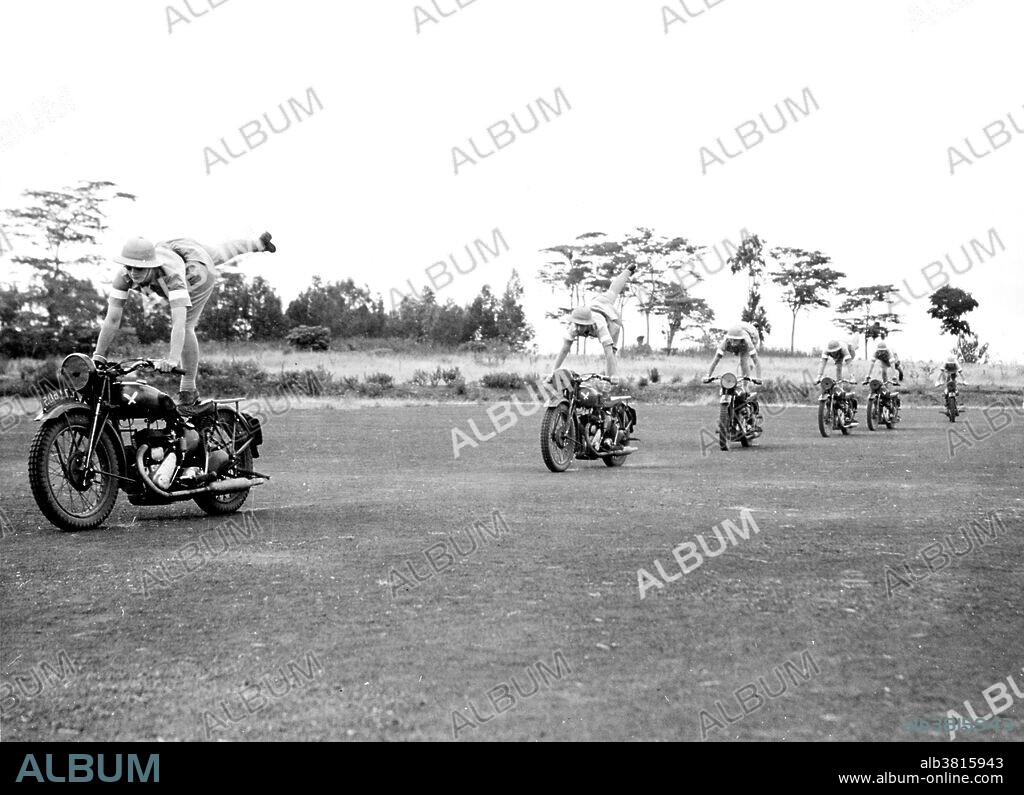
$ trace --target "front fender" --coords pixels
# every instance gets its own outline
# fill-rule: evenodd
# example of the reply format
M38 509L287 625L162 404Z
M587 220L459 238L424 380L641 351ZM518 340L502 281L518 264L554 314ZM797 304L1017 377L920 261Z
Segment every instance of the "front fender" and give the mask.
M80 414L91 426L94 409L78 400L68 398L58 403L45 412L40 411L34 420L42 422L43 426L59 420L66 415L73 414ZM103 422L100 432L110 434L114 443L113 446L117 454L119 471L115 474L127 477L128 463L124 449L115 427L114 427L108 419Z
M568 408L570 404L568 399L564 397L553 397L548 400L545 405L545 408L554 408L564 404Z

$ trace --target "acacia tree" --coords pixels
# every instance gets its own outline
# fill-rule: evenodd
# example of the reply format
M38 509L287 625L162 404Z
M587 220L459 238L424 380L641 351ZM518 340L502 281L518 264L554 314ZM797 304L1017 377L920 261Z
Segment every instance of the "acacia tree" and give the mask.
M901 322L898 314L888 311L894 302L897 291L893 285L872 285L852 289L842 288L837 292L845 298L837 310L836 322L856 336L864 336L865 356L867 355L868 340L888 336ZM879 311L875 308L877 304L885 305L887 311Z
M957 343L954 353L968 363L987 360L988 343L982 344L963 316L977 308L979 304L969 292L946 285L940 288L930 296L931 307L927 310L930 316L940 321L942 333L948 333L957 337Z
M757 235L744 236L738 248L727 260L733 274L746 270L748 277L748 298L740 319L751 324L758 330L762 340L771 332L771 326L764 308L761 304L760 288L765 268L763 252L764 244Z
M674 339L678 333L686 339L695 340L704 338L714 317L714 312L707 304L705 299L692 297L680 284L670 283L663 294L662 301L654 312L665 317L666 323L666 353L671 353Z
M32 354L64 351L86 344L85 340L94 334L104 303L91 279L106 257L96 249L99 236L107 229L105 204L116 199L136 200L134 195L114 190L115 183L107 181L81 181L77 185L58 190L26 190L21 194L27 201L25 206L5 209L0 212L8 221L7 228L11 236L27 242L27 254L21 244L14 247L18 253L11 257L12 263L29 267L32 271L26 308L30 315L23 333L33 338ZM84 273L86 277L74 274L73 269Z
M979 304L969 292L946 285L936 290L930 297L931 307L927 310L930 316L940 321L942 333L957 335L972 333L969 324L962 316L976 309Z
M799 248L779 247L770 251L770 256L781 264L780 270L772 273L772 280L783 288L783 301L792 311L791 340L790 352L794 352L795 334L795 324L799 311L815 306L828 307L831 302L825 297L836 292L838 282L846 274L824 266L832 260L819 251L809 252Z

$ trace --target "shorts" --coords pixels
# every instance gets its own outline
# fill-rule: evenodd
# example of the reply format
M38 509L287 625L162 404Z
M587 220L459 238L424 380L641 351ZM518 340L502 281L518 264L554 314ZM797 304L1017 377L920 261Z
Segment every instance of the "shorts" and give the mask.
M186 312L186 327L194 330L208 301L216 288L216 273L205 264L197 261L187 261L185 273L187 287L191 303Z

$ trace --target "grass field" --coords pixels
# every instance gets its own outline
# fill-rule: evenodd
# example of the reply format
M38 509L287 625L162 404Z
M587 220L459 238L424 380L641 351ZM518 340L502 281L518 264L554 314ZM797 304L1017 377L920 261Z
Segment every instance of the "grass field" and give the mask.
M540 412L454 458L451 428L490 427L485 405L294 410L269 422L260 468L274 478L252 493L236 524L206 517L193 505L137 509L121 498L105 527L86 533L60 533L45 522L34 505L24 473L32 423L5 432L0 446L3 534L0 562L3 740L407 740L789 740L948 741L947 733L907 733L906 720L946 718L946 710L990 712L982 691L1021 673L1024 650L1021 557L1024 552L1024 415L992 434L973 416L980 440L949 455L949 423L936 411L909 410L897 430L821 439L811 409L792 407L767 418L765 435L752 449L701 450L702 429L714 428L715 408L638 405L640 448L619 470L583 461L559 476L544 469L537 444ZM672 550L701 536L715 550L715 526L739 525L746 510L758 529L683 575ZM971 519L990 530L964 555L929 573L921 551L948 536L960 550ZM957 734L955 742L1021 739L1018 729ZM669 581L639 594L640 568L661 579L656 560ZM921 580L902 587L887 570L906 576L904 562ZM1001 716L1024 720L1018 698Z

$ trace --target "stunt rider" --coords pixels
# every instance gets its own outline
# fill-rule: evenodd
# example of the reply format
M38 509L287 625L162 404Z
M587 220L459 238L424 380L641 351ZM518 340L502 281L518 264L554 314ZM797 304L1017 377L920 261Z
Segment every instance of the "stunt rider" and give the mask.
M836 365L836 378L837 382L842 379L843 365L851 362L855 356L856 344L852 341L842 341L834 339L828 341L822 354L820 369L814 384L820 384L827 364L831 360ZM852 411L851 416L850 426L860 425L856 419L858 405L857 396L853 390L841 391L839 397L848 401ZM850 370L852 376L852 364Z
M718 364L727 353L732 353L740 356L740 367L742 376L748 377L750 360L754 364L756 376L754 383L761 384L761 366L757 351L757 346L760 342L760 336L757 330L751 323L742 322L730 327L725 336L721 341L705 378L704 383L710 383L713 379L713 374Z
M963 373L957 358L951 355L938 372L938 377L935 382L935 386L941 386L946 387L952 381L954 395L959 395L957 385L967 383L963 378ZM960 403L958 409L961 413L967 408ZM940 409L940 413L946 413L946 409Z
M553 365L553 371L558 370L566 359L574 342L580 337L594 337L600 340L604 349L607 374L608 379L617 380L616 359L618 339L622 329L621 317L616 307L616 303L629 278L634 274L637 266L632 262L611 283L608 290L596 298L587 306L580 306L573 309L567 325L562 347Z
M877 345L869 367L868 373L863 383L868 385L876 362L880 365L883 390L887 390L886 386L889 368L891 365L898 373L900 383L904 378L904 372L898 354L890 348L884 340L880 340ZM901 406L901 396L897 393L892 398L894 407L898 413Z
M169 240L155 244L143 238L136 238L126 242L120 255L113 258L123 268L114 276L106 315L101 326L93 359L99 363L106 363L106 354L121 324L123 307L131 290L162 297L169 302L171 317L170 349L167 358L155 361L156 369L166 373L181 365L185 372L180 381L176 402L179 412L185 415L192 414L200 400L196 385L199 357L199 349L196 328L204 309L216 286L217 268L241 253L277 251L269 232L264 232L257 240L229 240L214 248L187 238Z
M567 357L574 342L580 337L594 337L600 340L604 350L607 378L614 383L618 382L616 357L618 340L622 330L622 321L616 303L628 280L636 271L636 263L630 263L611 283L608 289L585 306L579 306L573 309L567 324L562 346L552 368L553 372L559 369ZM601 445L604 450L635 452L635 448L624 447L613 440L610 434L613 429L606 426ZM552 375L546 380L551 381Z

